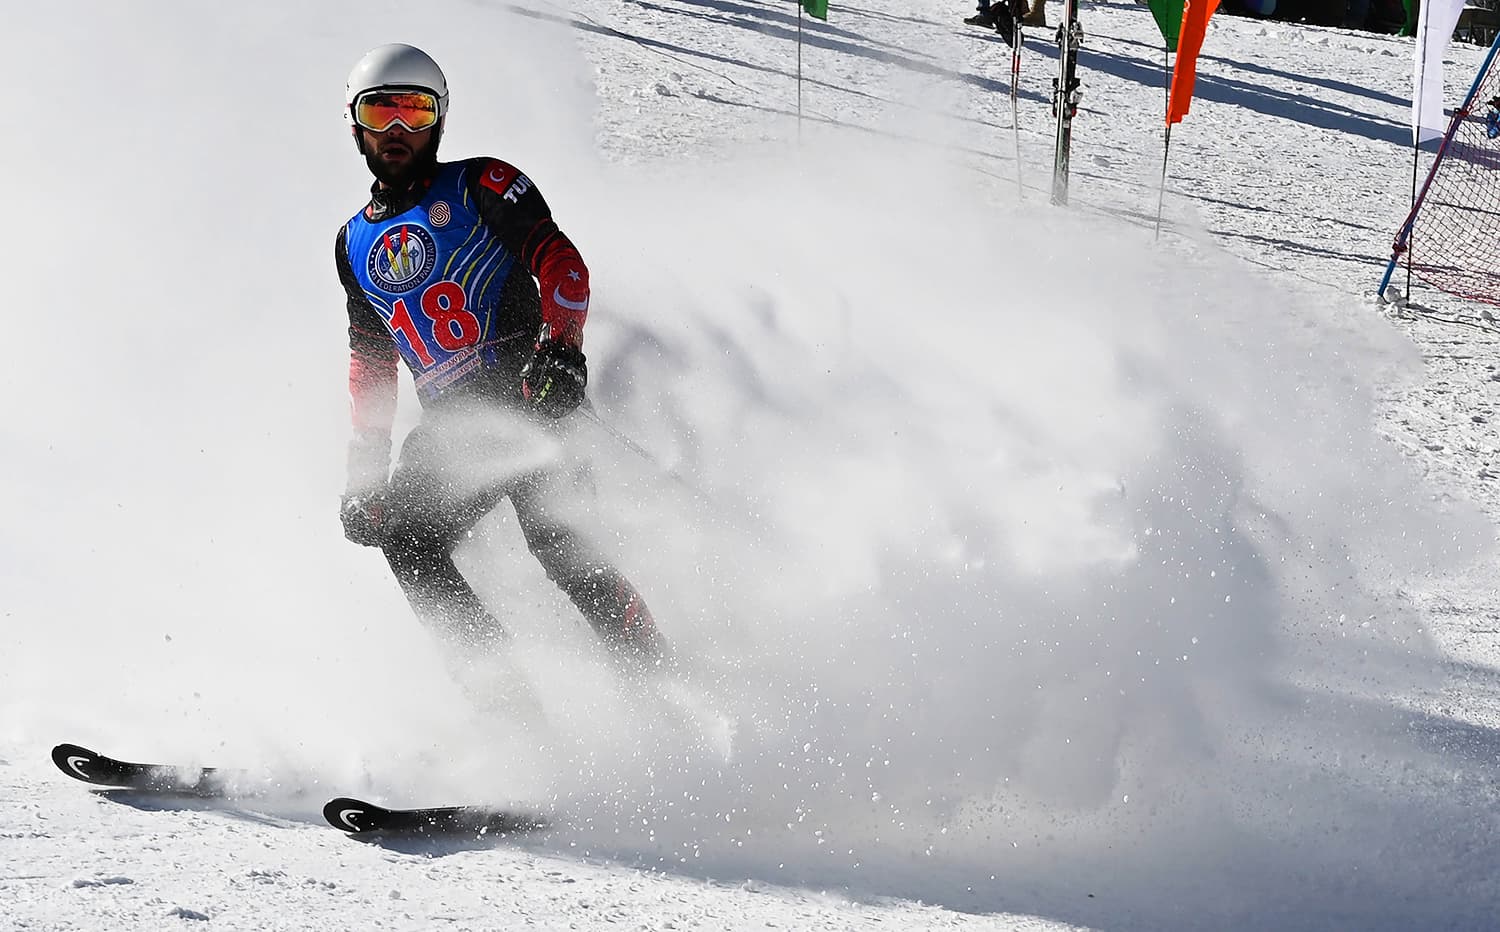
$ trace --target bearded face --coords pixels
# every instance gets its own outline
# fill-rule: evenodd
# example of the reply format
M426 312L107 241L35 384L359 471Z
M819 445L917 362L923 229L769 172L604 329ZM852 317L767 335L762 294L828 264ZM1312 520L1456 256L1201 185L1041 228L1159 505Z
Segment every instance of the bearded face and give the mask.
M361 129L363 148L367 165L377 180L390 187L404 187L411 181L431 172L436 164L436 127L413 133L396 124L382 133Z

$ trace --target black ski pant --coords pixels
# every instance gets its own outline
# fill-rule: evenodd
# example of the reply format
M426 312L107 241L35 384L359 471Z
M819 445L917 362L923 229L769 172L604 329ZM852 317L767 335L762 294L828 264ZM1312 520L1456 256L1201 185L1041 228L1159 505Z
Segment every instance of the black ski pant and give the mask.
M415 614L424 622L467 644L480 644L507 636L503 626L487 609L454 564L452 552L479 520L507 497L514 508L528 549L606 643L628 656L654 662L660 659L662 644L644 600L627 579L553 509L554 477L547 469L526 463L528 446L535 455L536 433L501 414L472 412L426 417L406 438L389 484L388 533L382 549Z

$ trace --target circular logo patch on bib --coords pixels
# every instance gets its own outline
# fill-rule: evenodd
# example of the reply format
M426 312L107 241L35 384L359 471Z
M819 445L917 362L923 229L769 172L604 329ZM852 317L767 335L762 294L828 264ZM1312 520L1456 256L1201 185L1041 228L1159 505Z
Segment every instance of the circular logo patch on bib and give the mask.
M371 279L394 293L410 291L422 283L432 270L436 260L436 244L431 234L423 227L408 223L388 228L377 238L370 251L367 261L367 270Z

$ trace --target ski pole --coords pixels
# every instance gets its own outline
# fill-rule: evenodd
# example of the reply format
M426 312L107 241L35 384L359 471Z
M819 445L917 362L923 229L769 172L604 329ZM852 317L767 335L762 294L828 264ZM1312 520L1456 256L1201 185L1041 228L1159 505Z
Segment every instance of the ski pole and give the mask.
M603 420L590 405L579 408L583 414L601 428L621 445L635 454L658 471L682 482L686 482L680 475L664 466L660 461L647 450L628 436Z
M621 431L604 421L590 405L578 409L621 446L635 455L660 475L670 479L691 495L716 509L720 507L711 499L707 493L674 469L669 468L648 450Z
M769 526L761 515L748 508L732 509L717 501L699 486L683 476L677 471L666 466L648 450L621 431L606 423L590 406L586 405L579 409L587 418L597 425L620 445L650 466L657 474L670 479L693 498L713 512L738 524L752 526L764 530Z

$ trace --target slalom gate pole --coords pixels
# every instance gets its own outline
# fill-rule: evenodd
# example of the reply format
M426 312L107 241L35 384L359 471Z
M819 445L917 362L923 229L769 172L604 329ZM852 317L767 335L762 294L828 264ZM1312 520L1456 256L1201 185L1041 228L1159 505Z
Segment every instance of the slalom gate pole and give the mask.
M1016 174L1018 189L1018 199L1024 199L1024 186L1022 178L1022 168L1018 120L1018 86L1020 71L1020 56L1024 35L1021 21L1019 17L1014 20L1011 67L1010 95Z
M1164 151L1159 189L1158 208L1156 216L1154 238L1159 241L1163 216L1165 186L1167 178L1171 131L1171 124L1167 123L1165 131Z
M1500 47L1500 31L1496 36L1461 106L1454 111L1447 130L1440 143L1432 164L1419 192L1415 198L1409 214L1399 229L1393 248L1393 253L1378 287L1377 299L1384 303L1386 290L1403 253L1408 251L1409 241L1417 216L1454 135L1471 111L1473 100ZM1408 255L1408 299L1410 295L1410 259ZM1414 167L1420 145L1414 141Z
M1413 147L1411 197L1410 203L1412 212L1416 208L1418 201L1418 187L1420 152L1420 145L1414 140ZM1405 252L1406 259L1405 266L1405 296L1409 299L1412 288L1412 257L1409 247Z
M797 125L798 140L800 144L802 129L802 63L803 23L804 9L800 0L794 0L797 4L797 38L796 71Z
M1164 115L1170 113L1170 97L1172 72L1171 63L1171 49L1164 43Z
M1165 185L1167 178L1171 131L1172 123L1165 121L1164 148L1162 168L1159 190L1158 208L1156 217L1154 238L1159 241L1163 216ZM1164 46L1164 73L1166 78L1164 86L1164 121L1170 117L1171 51Z

